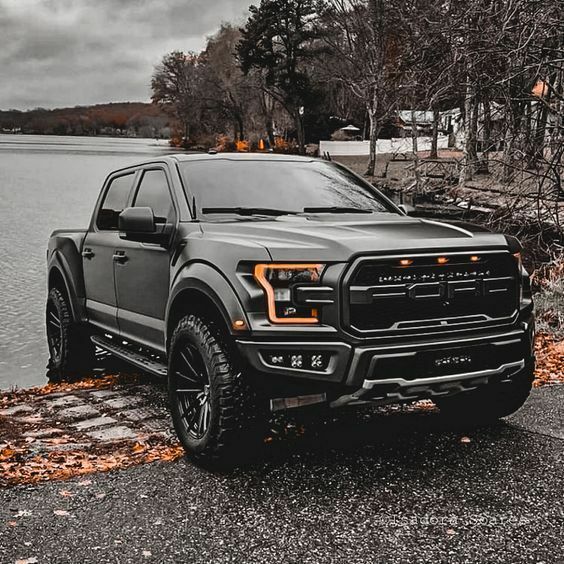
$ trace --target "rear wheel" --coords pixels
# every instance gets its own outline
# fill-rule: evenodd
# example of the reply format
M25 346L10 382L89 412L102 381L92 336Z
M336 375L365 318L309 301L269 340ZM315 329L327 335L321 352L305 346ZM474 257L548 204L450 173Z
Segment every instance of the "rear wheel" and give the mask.
M266 421L254 390L239 367L233 352L210 323L193 315L188 315L179 322L172 336L169 357L168 378L170 406L175 429L186 451L201 462L231 465L242 461L251 454L250 448L259 446L264 429L263 425Z
M514 376L510 382L493 383L482 386L473 391L465 392L449 397L437 398L435 403L440 410L442 415L454 423L471 426L486 425L494 423L499 419L515 412L525 403L531 390L534 377L532 366L529 366Z
M47 338L50 356L48 366L48 379L52 382L71 381L79 379L91 373L95 362L95 348L85 327L81 324L74 322L66 295L55 287L49 291L46 308L46 326Z

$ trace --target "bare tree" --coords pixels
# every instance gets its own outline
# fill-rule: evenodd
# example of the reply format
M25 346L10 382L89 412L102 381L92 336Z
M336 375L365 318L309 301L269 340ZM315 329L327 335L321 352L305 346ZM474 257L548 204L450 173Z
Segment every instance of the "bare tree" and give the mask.
M331 54L328 62L335 80L342 82L365 106L369 122L369 137L370 141L369 160L366 176L374 176L376 162L377 142L381 128L393 114L398 102L397 91L400 80L397 63L399 47L398 35L399 31L395 23L396 8L393 1L375 0L328 0L322 14L327 27L322 38Z
M224 23L216 34L208 39L207 46L201 56L202 72L201 97L205 104L206 109L216 130L222 130L221 122L225 118L233 124L234 138L241 140L245 139L245 124L248 118L253 99L257 98L258 86L251 76L243 74L236 56L236 49L241 37L240 29Z
M164 56L161 64L156 67L151 81L152 95L152 101L162 107L176 118L183 128L185 141L189 139L191 126L198 123L200 103L200 90L199 55L192 53L184 53L177 50Z

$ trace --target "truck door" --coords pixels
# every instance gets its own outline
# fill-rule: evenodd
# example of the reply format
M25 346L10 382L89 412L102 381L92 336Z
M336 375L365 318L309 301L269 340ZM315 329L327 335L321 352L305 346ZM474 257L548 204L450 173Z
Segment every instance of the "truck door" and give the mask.
M133 241L121 240L114 250L122 258L115 262L114 272L116 284L119 330L122 337L136 341L159 350L165 350L164 334L165 330L165 310L169 292L171 251L157 244L142 243ZM151 207L156 222L176 223L176 213L165 169L153 166L142 172L142 176L132 202L132 207Z
M135 173L131 172L110 179L103 195L102 200L83 245L83 267L86 295L86 307L89 319L91 323L111 332L117 332L117 308L114 279L114 251L120 242L118 227L118 217L121 212L126 207L134 181Z

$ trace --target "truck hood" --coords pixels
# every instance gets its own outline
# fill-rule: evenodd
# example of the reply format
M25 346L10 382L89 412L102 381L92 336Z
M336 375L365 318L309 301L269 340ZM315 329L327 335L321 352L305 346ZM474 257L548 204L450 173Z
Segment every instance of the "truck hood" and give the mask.
M389 214L373 214L369 216L347 215L339 216L322 214L310 216L283 216L271 219L247 218L201 224L204 238L218 239L230 244L246 246L259 244L265 247L274 261L346 261L355 255L389 252L444 251L451 249L507 248L507 242L504 236L488 232L478 227L467 225L461 226L423 219Z

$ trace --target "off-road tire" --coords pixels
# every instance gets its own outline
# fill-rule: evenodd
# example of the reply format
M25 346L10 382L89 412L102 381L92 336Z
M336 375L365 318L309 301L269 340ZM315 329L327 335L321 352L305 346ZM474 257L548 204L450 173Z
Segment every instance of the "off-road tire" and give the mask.
M54 286L49 292L47 301L46 312L47 337L50 356L47 368L47 376L50 382L75 381L91 374L95 363L95 348L90 339L90 335L84 325L74 321L66 295ZM58 345L53 341L58 338Z
M194 315L188 315L179 321L171 338L168 369L168 389L171 412L175 430L189 457L206 466L230 467L247 461L260 450L266 429L267 418L265 409L249 379L242 369L236 352L221 331L210 322ZM176 389L178 384L186 382L190 386L189 381L180 379L178 371L186 371L186 350L193 354L191 364L195 364L194 358L199 355L197 372L203 372L203 384L207 389L210 412L208 426L201 436L197 436L196 427L189 403ZM181 361L181 354L184 350L185 358ZM198 397L204 398L201 392Z
M437 398L435 402L443 417L455 424L462 426L480 426L491 425L500 419L517 411L526 401L530 393L534 376L532 366L528 366L514 376L510 382L494 383L487 384L469 392L463 392L449 397Z

